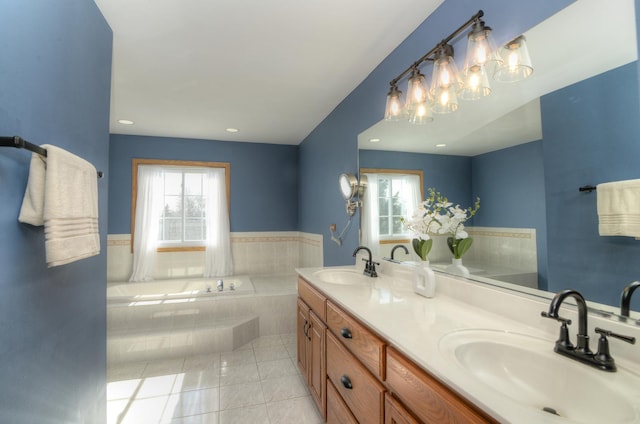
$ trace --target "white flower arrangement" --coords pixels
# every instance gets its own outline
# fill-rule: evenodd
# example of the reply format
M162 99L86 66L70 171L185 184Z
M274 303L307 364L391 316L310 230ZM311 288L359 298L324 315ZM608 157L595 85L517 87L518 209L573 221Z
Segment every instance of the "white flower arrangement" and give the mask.
M458 259L471 247L472 239L464 229L464 223L476 214L480 207L480 198L477 199L473 207L462 209L459 204L453 205L446 197L432 188L428 188L429 197L419 204L417 209L410 219L403 220L407 229L414 233L412 244L417 254L425 261L431 247L431 243L425 243L431 240L430 234L450 234L447 242L454 257Z

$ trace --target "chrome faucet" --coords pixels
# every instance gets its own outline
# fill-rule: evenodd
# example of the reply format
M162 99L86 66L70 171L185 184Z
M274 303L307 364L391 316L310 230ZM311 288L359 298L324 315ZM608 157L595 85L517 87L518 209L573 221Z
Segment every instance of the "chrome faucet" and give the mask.
M602 370L612 372L616 371L616 365L614 360L609 353L609 349L607 337L614 337L632 344L635 344L635 338L614 333L610 331L598 328L594 329L600 336L598 344L598 352L594 354L589 347L589 338L587 328L588 309L584 297L576 290L567 289L556 294L550 304L548 312L542 312L541 316L554 319L562 323L559 338L555 344L554 351L560 354ZM558 314L560 307L564 300L569 297L575 298L578 309L578 327L577 342L575 348L569 339L569 334L567 325L571 325L571 320L559 316Z
M366 263L365 268L363 274L372 277L377 277L377 273L374 265L379 265L379 263L374 262L372 259L372 254L370 249L364 246L358 246L353 253L353 257L356 257L357 253L361 250L365 250L368 254L368 259L363 259Z
M633 293L640 285L640 281L635 281L628 284L623 290L621 297L621 310L620 314L624 317L630 317L630 303Z
M217 282L217 290L219 291L223 291L224 287L224 283L222 279L219 279Z
M405 254L409 254L407 247L401 244L398 244L393 247L391 251L391 258L390 256L391 261L395 261L394 257L395 252L398 248L402 248L400 249L404 250Z

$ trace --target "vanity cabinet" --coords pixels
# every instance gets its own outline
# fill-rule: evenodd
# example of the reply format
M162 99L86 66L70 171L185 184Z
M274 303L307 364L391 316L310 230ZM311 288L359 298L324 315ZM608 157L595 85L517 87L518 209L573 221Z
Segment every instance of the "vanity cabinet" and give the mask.
M386 352L387 360L387 387L417 418L426 423L456 424L465 423L473 424L488 423L496 423L498 422L485 415L468 404L457 395L406 358L391 346Z
M413 363L381 337L300 277L298 281L298 365L327 424L416 424L422 423L463 424L497 423Z
M309 387L312 396L323 418L326 418L326 326L323 322L326 318L325 306L326 298L310 286L306 281L298 279L297 322L297 358L298 366Z

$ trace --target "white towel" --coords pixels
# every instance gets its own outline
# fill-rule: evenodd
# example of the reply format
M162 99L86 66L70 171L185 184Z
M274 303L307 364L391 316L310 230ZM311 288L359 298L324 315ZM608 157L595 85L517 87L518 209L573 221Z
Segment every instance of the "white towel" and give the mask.
M47 151L47 158L33 152L31 160L28 181L18 221L37 226L44 225L46 258L47 266L54 267L99 254L100 250L98 223L98 200L97 173L95 167L89 162L55 146L42 145Z
M640 179L635 179L606 183L597 185L597 209L599 220L599 234L602 236L621 236L640 237Z

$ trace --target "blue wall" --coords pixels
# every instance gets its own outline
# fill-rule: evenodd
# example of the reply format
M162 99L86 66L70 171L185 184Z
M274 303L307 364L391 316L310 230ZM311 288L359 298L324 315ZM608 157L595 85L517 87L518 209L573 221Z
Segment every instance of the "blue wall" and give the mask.
M16 424L51 423L102 423L106 416L106 293L107 177L99 181L99 199L101 255L48 270L45 264L43 228L18 223L17 219L28 175L30 152L4 147L0 153L0 325L0 362L3 366L0 387L0 422ZM19 135L36 144L55 144L92 162L97 169L107 171L112 33L93 1L79 0L0 0L3 24L0 28L2 58L0 62L0 136Z
M486 23L494 29L494 36L498 45L524 32L572 2L571 0L520 1L500 0L459 0L446 1L399 46L331 113L300 145L300 208L299 223L302 231L324 234L324 265L340 265L353 263L352 250L359 243L355 223L352 230L346 234L343 246L339 247L330 240L328 228L330 223L341 223L346 219L344 204L337 187L337 177L342 172L357 172L357 134L369 127L383 118L385 100L389 82L407 67L480 9L484 10ZM464 58L464 43L456 43L456 60Z
M525 228L536 228L538 271L538 287L543 290L547 290L547 237L543 145L540 140L473 157L472 168L473 197L481 197L481 208L473 223L477 226Z
M638 97L637 61L617 69L557 91L541 99L544 145L544 164L546 177L549 271L549 289L555 291L572 286L575 281L580 281L581 291L587 298L610 304L618 304L621 290L629 282L640 278L640 241L625 237L599 237L596 203L597 193L582 193L577 190L581 186L620 180L640 178L638 163L640 156L640 112ZM639 301L635 309L640 307Z
M371 168L417 170L423 171L424 181L423 193L427 196L429 188L433 188L440 192L454 203L458 203L464 208L471 206L476 199L472 196L471 175L471 158L462 156L440 155L385 151L360 149L359 154L359 168Z
M131 180L132 158L140 158L222 162L229 162L231 171L230 218L231 231L298 231L298 183L298 146L252 143L152 137L111 134L109 163L110 183L109 234L129 234L131 230Z

